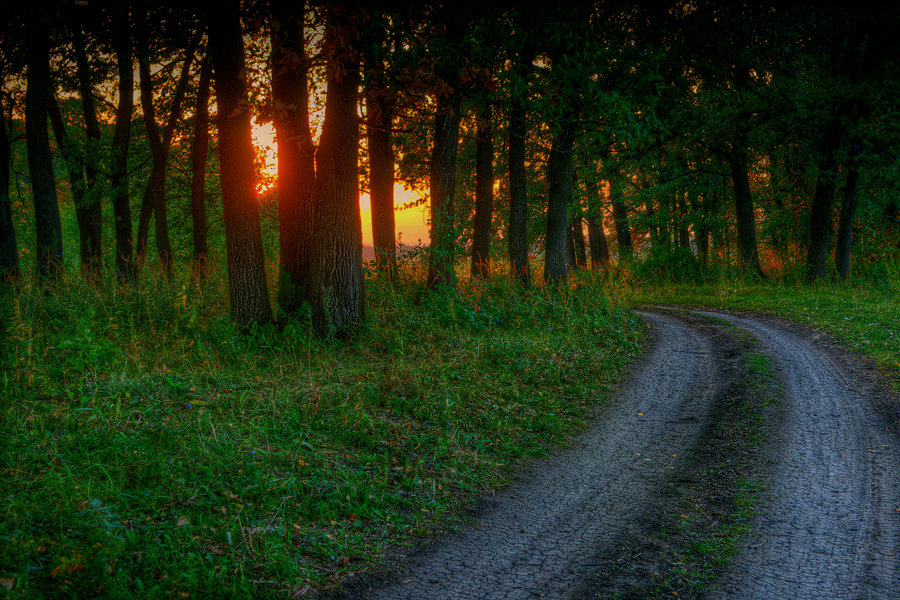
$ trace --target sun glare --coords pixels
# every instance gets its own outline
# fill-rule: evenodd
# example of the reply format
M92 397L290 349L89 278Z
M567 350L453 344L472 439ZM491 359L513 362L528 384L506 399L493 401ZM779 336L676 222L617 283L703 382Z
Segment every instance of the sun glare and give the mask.
M421 192L406 189L399 183L395 183L394 190L395 214L395 229L399 239L404 245L413 246L419 243L429 244L429 214L427 202L420 205L414 201L422 196ZM274 128L271 123L262 124L254 123L252 131L253 142L256 150L260 179L257 185L257 192L260 197L274 192L277 181L277 148ZM372 220L369 194L363 193L360 198L363 240L363 245L372 246ZM401 206L408 206L400 210L396 209Z

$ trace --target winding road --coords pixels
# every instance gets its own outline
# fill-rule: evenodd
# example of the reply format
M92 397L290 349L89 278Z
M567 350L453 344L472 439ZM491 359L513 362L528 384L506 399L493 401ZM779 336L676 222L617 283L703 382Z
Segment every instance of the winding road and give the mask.
M625 386L600 413L593 427L564 452L531 467L509 488L481 502L475 522L414 552L388 578L369 578L350 583L342 597L375 600L437 600L564 599L592 597L588 586L602 557L608 556L642 513L655 503L684 461L689 461L716 421L716 402L733 382L731 363L707 328L695 327L674 313L648 309L639 313L654 331L654 343ZM771 485L772 502L756 518L736 558L715 583L710 599L900 599L900 454L897 436L854 381L855 375L806 336L761 318L707 312L702 314L723 319L758 339L759 347L782 373L784 417L765 452L772 457L766 476Z

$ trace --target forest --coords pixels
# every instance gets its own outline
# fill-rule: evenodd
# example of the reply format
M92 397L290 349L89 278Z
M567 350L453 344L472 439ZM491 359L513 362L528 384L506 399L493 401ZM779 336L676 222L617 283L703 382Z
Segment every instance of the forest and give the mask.
M673 0L635 3L600 0L533 6L518 3L221 1L214 3L35 0L4 6L0 30L0 428L7 448L0 450L0 588L10 597L201 597L211 589L234 597L301 597L335 588L397 544L452 528L476 495L504 486L518 461L544 456L579 431L630 363L646 351L648 326L631 309L649 302L763 310L822 328L870 356L888 375L900 369L900 161L900 6ZM400 222L421 224L418 244Z

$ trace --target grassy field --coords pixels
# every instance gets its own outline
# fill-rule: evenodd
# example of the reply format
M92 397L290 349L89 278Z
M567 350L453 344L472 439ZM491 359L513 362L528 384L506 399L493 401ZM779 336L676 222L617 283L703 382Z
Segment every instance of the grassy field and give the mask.
M506 280L463 284L456 295L426 293L410 273L394 284L372 277L368 282L368 329L359 340L345 346L316 340L303 319L241 335L228 321L223 277L217 276L200 292L186 281L122 290L94 290L74 278L57 290L25 289L3 301L2 401L0 463L3 517L0 527L0 589L8 598L258 596L295 594L314 587L328 587L372 559L387 546L453 523L459 508L479 492L499 486L519 459L540 456L565 442L623 365L638 353L643 328L619 296L604 293L600 280L585 272L568 290L517 292Z

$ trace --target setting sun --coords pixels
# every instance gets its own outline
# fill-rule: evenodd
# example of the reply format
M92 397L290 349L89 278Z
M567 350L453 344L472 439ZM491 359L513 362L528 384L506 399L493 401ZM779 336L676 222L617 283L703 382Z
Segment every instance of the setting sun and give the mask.
M427 201L419 205L414 201L426 194L422 192L406 189L398 181L394 186L395 224L398 240L407 246L413 246L420 243L425 244L429 243L428 205ZM254 123L252 132L254 144L260 164L261 179L257 185L257 192L261 194L273 190L277 179L277 150L274 127L270 123L262 124ZM360 200L363 242L364 246L372 246L372 221L369 195L361 192Z

